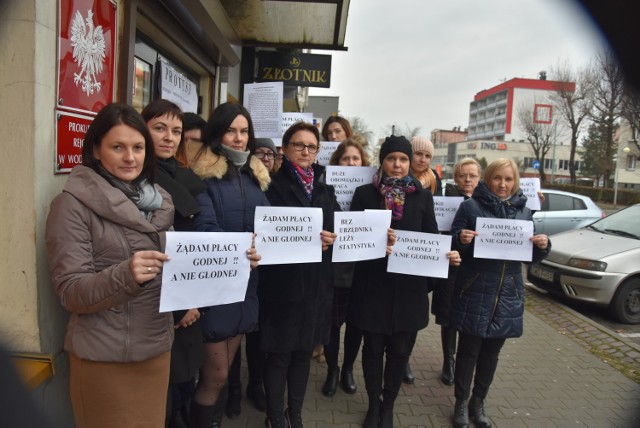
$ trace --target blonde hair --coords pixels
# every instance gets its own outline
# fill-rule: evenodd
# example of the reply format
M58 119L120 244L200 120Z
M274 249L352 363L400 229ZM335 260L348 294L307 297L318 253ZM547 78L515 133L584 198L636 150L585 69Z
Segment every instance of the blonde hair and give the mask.
M482 174L482 170L481 166L477 160L472 158L464 158L457 163L454 168L454 175L456 176L460 174L463 167L467 165L476 165L478 170L478 174L480 175Z
M519 189L519 182L520 178L519 171L515 162L511 159L501 158L494 161L488 165L484 173L483 179L486 184L490 183L493 178L496 174L498 170L504 167L510 166L513 169L515 182L510 196L514 196Z

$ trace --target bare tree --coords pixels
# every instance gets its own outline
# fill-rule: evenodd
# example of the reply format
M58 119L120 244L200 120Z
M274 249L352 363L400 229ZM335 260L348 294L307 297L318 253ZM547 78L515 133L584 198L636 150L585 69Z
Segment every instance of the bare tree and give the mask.
M361 117L355 116L348 119L354 133L355 134L362 136L367 143L366 146L372 143L373 133L369 128L365 121Z
M604 146L602 152L607 163L607 167L604 174L605 187L609 187L612 174L614 170L614 162L617 146L614 136L617 126L617 122L621 118L623 110L624 79L622 70L612 51L608 50L598 54L596 58L596 66L595 71L597 79L592 96L593 109L590 120L601 130L602 136L601 142Z
M530 143L535 156L540 162L539 174L541 183L546 183L545 160L547 154L556 141L558 130L558 121L552 117L550 121L541 121L536 119L533 106L536 102L529 104L524 104L519 106L516 111L516 117L526 136L526 140Z
M623 118L627 120L630 125L632 133L632 138L637 142L640 130L640 92L637 92L635 88L628 84L625 84L623 99L622 114Z
M405 137L410 140L419 134L422 128L421 126L416 127L412 127L408 124L405 123L403 127L399 125L394 123L395 124L387 125L384 129L384 136L393 135L401 135Z
M590 116L592 108L591 99L595 83L595 76L592 67L588 65L582 68L576 69L567 61L551 68L552 79L556 82L554 86L555 92L550 97L559 115L568 126L570 133L570 146L569 169L571 183L576 183L575 156L581 130L585 120Z

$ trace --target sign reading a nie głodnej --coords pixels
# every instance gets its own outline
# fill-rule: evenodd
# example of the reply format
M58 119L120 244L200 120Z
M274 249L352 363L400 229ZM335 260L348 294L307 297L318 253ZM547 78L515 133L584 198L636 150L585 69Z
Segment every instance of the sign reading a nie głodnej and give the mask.
M284 54L276 52L266 51L262 51L257 53L259 66L257 82L282 81L286 85L312 87L317 87L330 88L331 55L307 54L298 53L294 54Z

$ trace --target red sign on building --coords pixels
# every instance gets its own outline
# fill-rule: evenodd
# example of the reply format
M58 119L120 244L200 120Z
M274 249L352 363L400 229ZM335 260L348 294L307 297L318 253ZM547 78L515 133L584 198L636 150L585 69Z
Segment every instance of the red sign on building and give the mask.
M109 0L59 0L59 15L57 108L81 113L94 115L107 104L113 102L115 75L116 21L116 5Z
M65 173L70 172L72 168L82 162L82 149L86 132L94 118L90 116L84 116L72 113L56 111L56 148L55 159L56 165L56 173Z

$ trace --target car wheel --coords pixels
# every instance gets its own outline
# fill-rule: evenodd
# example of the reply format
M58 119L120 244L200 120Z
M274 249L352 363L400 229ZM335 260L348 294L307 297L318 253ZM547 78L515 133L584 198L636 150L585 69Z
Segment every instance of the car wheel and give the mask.
M622 323L631 324L636 324L640 323L640 278L634 278L623 283L616 292L610 304L610 309L612 316Z

